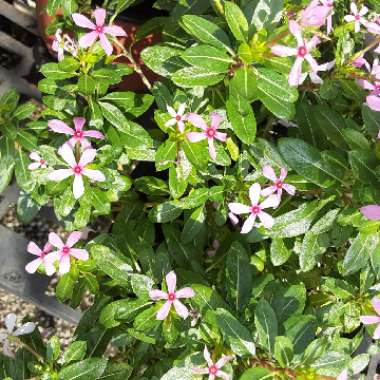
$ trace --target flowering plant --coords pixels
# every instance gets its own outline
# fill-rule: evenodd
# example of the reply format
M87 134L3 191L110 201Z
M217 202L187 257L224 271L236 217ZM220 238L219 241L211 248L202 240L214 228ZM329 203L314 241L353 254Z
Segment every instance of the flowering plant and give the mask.
M166 12L166 16L151 19L138 30L135 43L153 31L160 31L161 43L144 49L140 58L160 79L153 83L147 77L138 59L120 42L125 33L115 17L134 1L106 1L103 9L73 2L48 1L48 9L73 3L73 11L64 10L54 46L59 60L40 67L44 78L39 83L44 106L40 120L24 122L34 109L29 103L17 107L17 94L12 91L0 98L1 142L1 191L15 178L22 191L18 207L19 218L28 222L43 205L50 204L69 235L63 240L52 231L43 249L30 242L27 251L37 257L25 267L31 273L38 271L59 277L55 296L77 308L86 292L94 294L94 303L83 315L71 343L62 356L58 339L52 338L45 348L37 329L21 339L15 357L0 356L0 375L18 379L21 366L31 379L160 379L164 380L217 379L347 379L366 370L371 356L379 352L380 205L380 144L380 68L377 57L380 43L379 3L375 0L351 2L344 0L249 0L231 1L213 0L155 1L153 6ZM121 79L135 71L147 88L144 94L117 89ZM95 224L100 215L107 223L101 234L86 237L81 230ZM108 356L110 345L117 353ZM115 62L123 56L127 63Z

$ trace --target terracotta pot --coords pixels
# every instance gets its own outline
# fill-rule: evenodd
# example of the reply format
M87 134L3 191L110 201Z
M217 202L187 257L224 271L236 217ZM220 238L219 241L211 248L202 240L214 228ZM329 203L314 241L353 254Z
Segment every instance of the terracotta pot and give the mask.
M55 36L46 34L46 29L54 19L54 17L48 15L45 10L48 0L37 0L36 5L36 13L39 32L52 56L57 57L56 53L52 50L52 46ZM151 83L160 79L160 77L147 68L141 59L141 51L145 48L161 41L161 34L156 33L147 36L133 45L132 51L135 61L140 63L143 72ZM119 90L127 90L137 92L145 92L148 90L137 73L132 74L124 77L121 83L116 86ZM139 23L135 21L126 21L122 20L115 23L122 27L128 36L119 38L119 41L127 48L129 48L135 39L136 33L139 27ZM125 63L130 64L129 59L123 57L113 61L116 63ZM62 15L61 11L57 11L57 16ZM117 47L114 52L118 52Z

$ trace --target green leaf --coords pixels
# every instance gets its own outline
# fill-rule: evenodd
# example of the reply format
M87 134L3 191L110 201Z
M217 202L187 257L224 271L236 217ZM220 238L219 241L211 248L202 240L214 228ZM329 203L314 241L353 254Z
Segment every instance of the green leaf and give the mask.
M291 317L284 322L285 334L291 341L294 347L294 353L297 354L303 353L307 346L315 339L315 335L316 329L317 324L315 316L309 315L296 315Z
M77 280L77 276L70 272L69 272L65 274L60 278L55 290L55 293L58 299L63 302L72 298L75 284L76 286Z
M79 361L83 359L85 357L87 349L87 342L85 341L75 341L69 345L66 350L63 357L63 361L65 365L75 361Z
M49 16L55 16L56 12L57 12L58 8L62 6L63 0L48 0L47 3L46 10Z
M362 182L378 186L379 182L378 176L374 168L380 163L378 161L372 152L368 151L360 150L362 151L353 151L349 152L349 160L352 170L353 174L356 178Z
M170 369L165 375L160 378L160 380L180 380L178 379L185 380L191 380L193 379L193 375L191 369L187 368L175 368L177 367Z
M230 41L228 35L218 26L202 17L194 15L186 15L181 18L181 25L185 30L188 33L196 38L200 41L207 44L220 48L224 49L233 55L234 53L230 46Z
M2 193L9 184L11 181L13 177L13 171L15 166L15 162L13 157L9 155L5 155L7 156L1 156L0 161L0 193Z
M58 62L58 68L63 71L68 72L73 72L77 71L80 67L80 61L73 57L65 57L62 61Z
M267 369L263 368L251 368L247 370L246 370L239 379L240 380L266 380L273 379L275 378L275 374Z
M204 169L209 159L209 153L205 143L204 145L203 142L195 143L190 143L187 139L182 143L182 147L185 153L187 158L191 163L193 165L197 168L200 169Z
M172 221L176 219L182 214L183 210L182 208L175 204L170 202L166 202L158 205L153 208L152 209L149 213L149 218L152 222L157 223L167 223Z
M247 42L248 38L248 29L249 29L247 20L244 14L238 5L230 1L225 1L224 6L225 4L225 16L230 29L232 33L237 40L241 42Z
M157 150L155 157L155 163L156 169L157 171L161 171L169 168L175 164L177 153L177 142L173 140L167 140L162 144L161 144Z
M210 71L216 73L227 73L230 67L233 63L232 59L225 51L210 45L198 45L191 47L181 54L181 58L191 65L199 67Z
M256 0L251 2L247 8L246 13L249 22L255 26L257 31L259 31L262 29L267 29L271 30L281 21L284 4L284 0Z
M292 252L291 250L287 248L283 239L279 238L274 238L271 243L270 250L270 255L271 261L274 266L278 266L282 265L287 262Z
M75 76L77 74L74 72L68 72L59 68L58 64L56 63L47 63L43 65L42 66L40 70L43 75L48 78L52 80L61 80L71 78Z
M321 255L327 250L328 244L323 240L324 235L319 235L309 231L305 234L300 250L299 259L301 271L306 272L312 270L315 266L319 260Z
M274 311L268 302L263 298L261 298L256 307L255 312L255 326L257 331L259 344L271 353L274 353L274 346L276 335L277 337L278 325L276 315Z
M44 78L38 82L38 89L43 93L54 95L58 87L57 83L53 80L52 79Z
M230 81L230 87L233 91L237 92L246 99L250 102L254 101L257 97L256 84L256 77L251 67L247 66L243 66L236 71L233 77Z
M291 341L287 337L283 336L277 336L275 340L274 355L275 358L282 368L288 368L292 365L291 364L293 357L293 345Z
M251 144L254 140L256 136L256 129L257 131L256 120L252 108L250 104L247 100L237 93L231 98L226 102L227 113L233 129L239 139L246 144Z
M105 246L97 244L93 244L95 245L91 245L90 250L91 256L97 266L99 270L105 273L119 284L122 286L128 286L130 283L129 276L132 271L133 273L133 268L119 257L109 248Z
M18 218L21 222L25 224L29 223L35 218L38 213L40 209L40 205L37 204L29 194L22 191L21 190L17 203L17 214Z
M372 110L365 104L363 104L362 109L362 117L367 131L370 135L375 136L377 135L379 130L380 130L380 116L378 112Z
M291 138L280 138L278 145L280 152L288 165L299 174L310 181L324 188L330 187L336 184L337 181L342 183L341 173L328 162L324 161L319 151L312 146L299 139Z
M241 312L248 302L251 296L252 286L252 276L250 264L250 259L245 249L242 244L238 242L234 242L229 250L227 254L226 267L226 278L227 282L226 284L228 291L230 303L234 305L236 312Z
M19 129L17 133L17 139L20 144L24 148L31 151L37 149L37 137L34 135L28 132L23 129Z
M377 252L378 246L380 241L378 232L376 232L371 234L359 233L351 245L346 254L343 263L342 270L342 274L345 276L355 273L366 265L370 257Z
M17 182L21 189L27 192L32 192L36 184L35 179L31 176L31 172L28 168L29 160L25 153L19 150L15 162L15 174Z
M106 369L103 374L99 379L100 380L125 380L129 379L133 371L132 367L126 363L118 363L114 362L116 363L109 363L106 368Z
M218 308L215 312L212 313L217 323L216 327L220 330L224 338L228 343L235 354L239 356L248 356L255 355L256 349L251 335L247 328L242 325L231 313L226 310L222 308Z
M26 102L18 107L14 112L13 115L16 119L21 120L23 120L31 116L37 107L36 104L35 104L31 102Z
M151 176L144 176L146 177L141 177L135 180L135 186L137 190L146 194L153 196L163 196L167 195L169 191L166 182L158 178Z
M78 88L81 93L85 95L90 95L94 93L95 91L96 84L94 79L87 74L83 74L85 75L80 76L78 83Z
M61 350L59 339L57 336L52 336L49 340L47 344L47 353L46 351L47 360L51 363L57 360L60 354Z
M202 230L206 217L203 205L193 211L192 213L186 221L183 229L181 235L181 239L183 243L187 244L194 240Z
M90 358L70 365L62 369L59 373L59 380L96 380L100 379L106 368L107 364L107 360L99 358Z
M205 87L212 86L218 83L224 79L225 73L221 74L219 70L213 71L203 67L192 66L183 68L177 71L172 75L172 79L175 84L181 87L190 88L194 86L200 86Z

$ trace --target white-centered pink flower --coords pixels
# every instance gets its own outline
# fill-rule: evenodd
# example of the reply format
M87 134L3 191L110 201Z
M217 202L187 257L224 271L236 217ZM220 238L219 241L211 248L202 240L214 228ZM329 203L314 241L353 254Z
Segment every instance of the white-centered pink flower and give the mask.
M70 272L71 260L71 256L79 260L87 261L89 257L88 251L84 249L74 248L72 247L81 239L82 233L77 231L73 231L68 237L68 238L65 244L62 240L56 233L52 232L49 235L49 243L57 249L50 254L54 261L58 261L59 265L59 274L63 275L64 274Z
M64 53L65 51L69 53L76 58L78 51L77 47L74 41L66 34L62 35L62 30L58 28L55 34L55 38L52 45L52 50L58 53L57 54L58 61L62 61L64 58Z
M284 189L289 195L294 195L296 190L295 186L287 184L284 182L287 175L287 171L285 168L281 168L279 177L276 176L274 169L271 166L267 165L263 167L263 175L267 178L273 182L273 185L266 188L262 190L261 194L264 196L268 196L276 193L280 200L282 195Z
M377 315L363 316L360 317L360 321L365 325L368 325L377 324L377 326L374 332L373 339L380 339L380 299L378 298L373 298L371 303L372 303L373 308Z
M47 168L47 164L46 160L41 157L37 152L31 152L29 156L31 160L36 161L34 162L33 162L28 165L28 169L32 171L40 168L43 169Z
M183 133L185 129L185 122L187 119L187 114L185 114L186 104L180 104L180 105L177 112L173 107L169 106L167 106L167 111L172 117L172 119L171 119L165 123L165 126L169 126L168 127L172 126L177 125L178 129L181 133Z
M227 133L218 132L219 125L223 121L223 117L216 112L212 112L210 116L211 120L210 127L201 116L195 113L189 113L187 116L187 120L196 127L201 129L204 132L190 132L186 135L189 141L195 143L207 139L209 148L210 157L214 160L216 159L216 151L214 143L215 139L220 141L225 142L227 138Z
M84 194L84 186L83 175L94 181L102 182L106 180L105 176L101 171L87 168L87 165L91 163L95 159L96 153L96 149L86 149L82 154L78 162L75 159L73 151L69 146L65 144L60 148L58 152L69 167L68 169L61 169L55 170L48 174L48 180L59 182L71 176L74 176L73 187L73 193L75 198L78 199Z
M320 42L320 39L316 36L314 36L308 41L303 38L301 28L299 24L293 20L289 20L289 29L291 33L296 39L297 43L297 47L290 47L282 45L276 45L272 47L272 53L275 55L284 57L287 56L295 56L296 59L290 72L289 77L289 84L292 86L297 86L300 84L302 77L302 65L305 59L309 64L313 71L318 71L318 64L316 60L312 57L311 52Z
M43 249L41 249L33 242L29 242L27 248L27 252L33 255L38 256L38 258L28 263L25 267L26 271L31 274L35 273L42 264L43 264L47 275L50 276L55 273L54 261L55 261L53 256L50 256L50 252L52 251L52 246L49 242L44 245Z
M312 69L308 72L302 74L301 77L300 84L302 84L306 79L309 76L312 83L317 84L321 84L323 83L323 79L319 76L318 72L325 72L331 70L334 66L335 64L335 60L331 61L324 64L318 65L317 70L318 71L313 71L313 69Z
M334 6L334 0L320 0L323 5L329 9L328 15L327 18L327 34L330 34L333 29L333 24Z
M189 287L186 287L177 291L175 290L176 288L177 278L175 272L171 270L166 276L167 292L160 290L150 290L150 298L154 301L163 300L167 300L157 313L156 318L158 320L165 320L169 314L172 304L174 307L176 312L181 318L185 319L189 316L189 312L186 306L181 303L178 299L185 298L190 298L195 296L195 293L193 289Z
M104 139L104 135L100 132L96 130L82 130L86 122L86 119L82 117L74 117L73 120L74 125L74 129L70 127L64 122L57 119L53 119L48 121L48 125L50 129L55 132L72 136L67 143L72 149L76 143L80 143L83 149L91 148L91 144L87 138Z
M6 330L4 333L0 333L0 342L3 346L3 352L5 356L13 357L13 354L10 349L9 342L8 338L13 337L17 337L28 334L32 333L35 329L36 325L32 322L28 322L22 325L16 329L17 316L13 313L9 313L6 317L4 322Z
M351 14L345 16L344 19L347 22L354 22L355 27L355 31L357 34L360 30L361 26L362 25L366 27L367 23L368 23L364 16L368 13L368 8L364 5L359 12L357 5L353 2L351 2L350 6Z
M225 372L221 370L228 362L233 360L235 358L232 356L223 355L216 363L211 358L210 352L206 346L205 346L203 354L205 360L207 364L207 367L196 367L192 369L193 373L201 375L208 375L208 380L215 380L216 378L220 378L224 380L231 380L231 376Z
M300 23L301 27L306 27L310 26L315 27L320 27L326 23L326 20L331 10L329 7L320 4L320 0L312 0L306 8L301 12Z
M93 45L98 38L100 43L104 50L107 55L111 55L113 51L113 47L107 36L108 35L116 37L126 36L126 32L120 27L115 25L105 25L106 14L106 10L102 8L98 8L94 10L93 15L95 19L95 24L89 19L85 16L78 13L73 13L72 17L76 25L91 30L91 32L86 34L79 39L79 46L83 48L87 48Z
M252 205L247 205L240 203L230 203L228 206L230 211L234 214L240 215L243 214L249 214L249 216L244 223L242 228L241 233L245 234L250 232L253 228L257 217L259 218L264 227L268 229L272 228L274 221L271 215L263 211L264 209L269 208L276 208L279 204L279 199L277 195L272 195L267 198L261 203L259 203L260 199L261 192L261 188L260 184L256 183L250 187L249 192L249 197Z
M360 212L361 212L363 216L370 220L374 220L376 221L380 220L380 205L376 205L372 204L374 205L368 205L360 208Z

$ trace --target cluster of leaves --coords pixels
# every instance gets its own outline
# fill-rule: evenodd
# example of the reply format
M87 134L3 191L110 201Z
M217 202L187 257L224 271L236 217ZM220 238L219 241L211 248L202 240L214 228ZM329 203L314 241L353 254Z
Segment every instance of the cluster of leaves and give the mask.
M61 356L59 343L55 337L44 347L35 331L28 342L42 359L37 363L28 350L20 349L14 359L0 357L2 378L22 379L25 373L40 379L95 379L184 380L196 378L191 369L204 364L201 352L206 344L215 357L232 353L236 358L225 367L231 377L242 379L311 379L336 377L345 369L358 374L367 367L370 355L380 351L376 342L368 348L368 353L356 354L367 332L360 322L360 315L373 313L370 300L377 295L380 272L380 222L366 220L358 209L365 204L380 204L380 152L376 136L380 128L380 115L363 104L365 94L354 80L363 73L351 64L356 52L365 46L364 37L352 34L353 26L342 22L350 2L335 0L335 29L318 52L324 58L336 59L336 68L325 76L321 87L306 83L297 89L287 84L292 58L273 57L270 47L281 37L288 39L285 14L297 12L309 2L273 0L231 1L179 0L158 0L154 6L167 11L169 16L151 20L141 28L140 38L159 28L163 41L142 51L144 63L162 79L152 85L150 95L118 90L117 85L133 71L127 64L113 63L114 56L107 57L98 44L58 63L47 63L40 69L45 78L39 81L44 107L40 121L23 122L35 109L28 103L17 107L18 97L13 91L0 98L1 141L0 186L2 191L12 179L13 169L22 192L18 206L19 216L26 222L36 215L40 207L52 201L55 213L69 231L86 227L102 215L108 223L106 232L89 241L90 260L73 262L70 272L59 278L55 296L77 308L87 290L96 296L94 305L84 313L72 343ZM47 120L55 118L70 124L74 116L85 116L88 126L102 131L106 139L97 143L96 166L107 178L95 185L85 181L85 194L77 201L72 194L72 178L54 184L46 178L50 169L63 163L56 152L66 138L47 130ZM257 227L244 236L228 219L228 204L237 201L247 204L249 186L254 183L268 184L262 172L265 165L290 171L286 181L297 188L296 196L283 196L280 206L273 211L274 228ZM184 131L169 125L168 105L176 109L186 103L186 111L203 115L205 121L213 110L224 118L219 128L229 135L225 143L216 143L216 159L210 158L206 141L191 143L186 134L196 129L186 121ZM189 285L196 293L189 301L190 317L183 321L172 311L164 322L155 319L160 304L152 301L149 294L173 268L181 285ZM38 151L49 167L28 172L30 151ZM78 7L77 1L49 1L50 14L63 5L67 16ZM109 344L118 349L114 361L101 358ZM124 10L132 1L111 1L110 10Z

